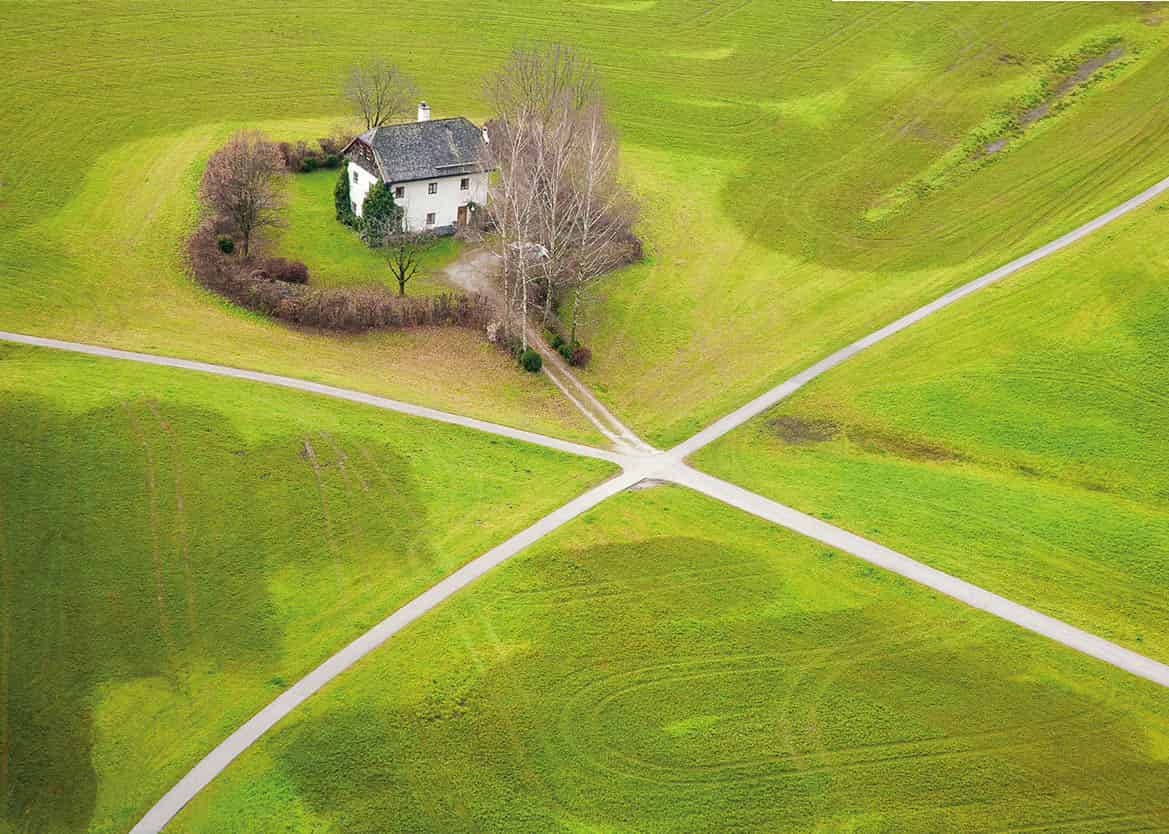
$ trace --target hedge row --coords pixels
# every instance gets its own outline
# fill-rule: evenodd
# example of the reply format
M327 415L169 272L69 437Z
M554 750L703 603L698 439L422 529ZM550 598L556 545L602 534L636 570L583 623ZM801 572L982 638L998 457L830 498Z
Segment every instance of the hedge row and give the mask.
M483 329L498 317L493 306L486 297L449 294L422 298L400 297L381 284L329 289L313 289L303 285L277 280L264 269L266 262L258 258L241 258L227 255L220 250L215 222L207 221L199 226L189 241L189 255L192 271L202 285L244 307L293 324L335 331L358 332L381 328L425 326L456 326Z

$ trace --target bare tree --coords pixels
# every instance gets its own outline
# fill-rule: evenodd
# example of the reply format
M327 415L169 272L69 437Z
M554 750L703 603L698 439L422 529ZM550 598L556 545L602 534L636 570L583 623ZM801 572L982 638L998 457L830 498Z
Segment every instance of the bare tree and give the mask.
M539 196L536 167L531 158L536 152L536 123L522 111L494 124L489 133L492 138L489 146L497 173L489 208L496 232L497 249L502 266L506 312L519 316L519 327L523 349L527 347L526 323L529 297L538 259L533 249Z
M572 213L573 244L566 281L573 297L569 343L575 344L583 291L587 284L618 265L632 259L630 249L636 242L631 231L637 215L636 201L618 182L619 160L616 140L599 102L594 102L581 112L582 127L574 164L571 169L574 177Z
M281 211L284 206L283 178L285 173L283 159L277 146L267 140L261 132L254 130L236 132L209 160L200 185L200 198L235 227L242 239L242 255L248 257L252 237L259 229L282 225Z
M412 80L395 65L387 65L382 59L373 59L352 67L343 85L343 93L358 117L364 121L366 129L383 125L408 114L419 98L419 93Z
M593 65L573 48L562 44L553 44L542 47L522 47L514 49L507 63L487 82L487 96L498 114L524 114L542 124L550 123L552 116L558 112L581 109L601 95L599 80Z
M383 238L382 246L388 267L399 288L399 296L404 297L406 293L406 286L419 270L423 253L434 241L434 233L428 230L395 229L387 226L387 231Z
M547 323L552 320L555 304L569 291L573 299L573 340L583 286L618 263L621 249L634 239L629 231L636 213L632 198L619 186L617 142L606 116L595 69L570 48L556 45L540 49L519 49L489 83L486 91L499 116L489 129L491 159L499 172L489 208L497 233L509 305L525 322L533 295Z

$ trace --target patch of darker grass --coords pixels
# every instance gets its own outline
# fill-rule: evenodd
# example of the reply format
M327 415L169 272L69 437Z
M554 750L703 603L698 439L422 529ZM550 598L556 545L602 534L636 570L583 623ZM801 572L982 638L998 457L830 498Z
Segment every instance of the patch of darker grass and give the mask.
M962 461L970 459L961 452L931 441L912 438L879 429L857 426L852 426L847 431L848 439L866 451L919 461Z
M836 437L840 431L839 424L830 418L804 418L793 415L782 415L768 421L767 426L785 443L791 445L802 445L829 441Z
M249 443L221 413L140 398L79 414L60 410L51 399L11 396L0 407L0 430L5 438L0 463L0 651L0 728L0 830L43 833L86 831L91 824L100 781L94 763L94 711L103 688L139 678L164 678L178 691L190 686L186 672L192 668L237 670L278 687L285 685L272 666L283 653L281 615L269 595L267 577L274 566L319 560L337 562L338 590L352 573L376 569L376 563L350 565L351 544L390 542L403 559L420 559L419 536L425 523L407 463L386 449L355 449L321 432L309 439L291 434ZM133 730L166 738L187 728L160 723ZM318 457L311 464L298 454L311 441ZM200 698L197 689L175 697Z

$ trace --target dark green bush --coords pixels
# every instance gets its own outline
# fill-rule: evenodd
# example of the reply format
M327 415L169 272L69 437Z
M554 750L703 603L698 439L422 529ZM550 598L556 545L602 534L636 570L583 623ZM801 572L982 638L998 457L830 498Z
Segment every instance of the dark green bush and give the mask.
M219 250L225 254L233 254L235 247L234 240L228 236L222 236L218 238L217 243Z
M351 227L356 226L357 218L352 209L350 193L350 185L348 170L343 168L334 189L336 219Z
M550 340L550 346L555 350L559 350L565 343L565 341L559 333L554 333Z
M571 362L576 345L567 343L563 341L557 349L558 353L567 361Z
M364 225L374 230L385 229L387 225L398 222L400 215L399 210L394 200L392 189L379 181L369 191L364 201L362 211L362 218ZM380 245L380 241L373 236L369 236L366 242L372 246Z
M543 360L539 353L531 348L528 348L520 354L519 361L524 370L531 373L538 373L542 368Z

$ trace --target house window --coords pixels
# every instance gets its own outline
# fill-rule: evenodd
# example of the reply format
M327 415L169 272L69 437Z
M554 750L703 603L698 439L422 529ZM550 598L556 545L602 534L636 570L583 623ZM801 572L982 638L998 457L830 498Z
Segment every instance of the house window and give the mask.
M354 184L358 183L358 179L359 179L357 170L355 169L352 174L352 180Z
M436 221L436 215L434 212L426 213L426 225L431 226L435 225Z
M403 199L405 196L405 190L404 186L397 186L394 190L394 195L396 199Z
M438 192L438 182L432 182L428 184L428 195L436 195Z
M470 183L470 179L465 177L460 180L460 190L465 191L469 190Z

